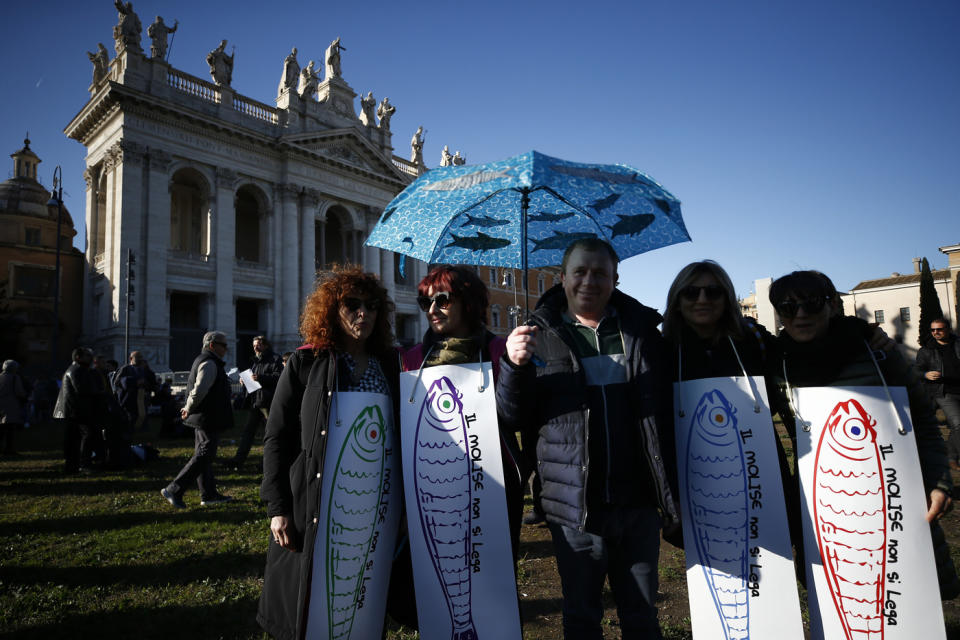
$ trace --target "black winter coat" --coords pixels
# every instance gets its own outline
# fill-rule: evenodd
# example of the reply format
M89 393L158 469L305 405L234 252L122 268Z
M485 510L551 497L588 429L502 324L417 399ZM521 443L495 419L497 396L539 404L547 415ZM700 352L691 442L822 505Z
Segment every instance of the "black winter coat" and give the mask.
M337 360L334 353L325 350L315 356L309 346L298 350L290 357L281 375L271 405L264 438L262 498L266 503L268 517L283 515L290 519L297 547L296 551L285 550L270 539L257 620L266 631L278 639L299 639L304 637L311 584L312 559L321 506L321 486L326 444L326 432L333 394L337 389ZM378 359L389 386L394 407L394 424L399 425L399 359L393 354Z
M566 302L563 290L557 285L542 297L530 321L539 327L536 353L543 366L532 363L517 368L504 353L497 393L497 408L501 427L518 431L533 430L538 432L537 462L542 481L541 503L547 520L581 531L585 530L588 515L587 484L590 464L588 447L590 412L585 374L564 329L562 315ZM609 303L618 313L624 343L631 416L613 416L610 423L632 420L625 428L634 428L638 449L633 454L638 466L649 470L650 479L644 478L654 490L654 498L664 520L664 529L673 528L680 519L675 501L676 489L675 448L671 415L671 396L668 365L664 362L665 342L657 329L662 317L656 312L615 289Z
M275 390L284 367L281 357L271 350L267 350L258 358L254 358L250 367L252 373L256 375L261 388L250 394L251 407L257 409L270 407Z
M930 342L919 350L916 359L916 365L921 375L931 371L937 371L943 374L943 358L940 353L936 342L932 338ZM923 379L924 387L932 398L942 398L944 395L944 385L942 381L934 381L928 380L924 377ZM955 336L951 336L950 348L952 347L958 359L960 359L960 340Z
M74 362L68 368L63 375L62 384L56 402L53 414L55 418L92 426L96 423L95 406L95 399L97 391L89 368Z

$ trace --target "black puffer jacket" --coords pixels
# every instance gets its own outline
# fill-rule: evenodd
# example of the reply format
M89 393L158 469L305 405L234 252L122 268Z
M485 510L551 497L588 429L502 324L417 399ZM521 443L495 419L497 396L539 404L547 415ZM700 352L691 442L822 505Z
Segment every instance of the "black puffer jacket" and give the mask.
M251 408L270 408L274 392L284 367L281 357L271 350L267 350L259 357L255 356L250 366L252 373L257 376L257 381L262 387L250 395Z
M504 354L497 392L498 416L502 427L518 431L531 430L538 431L537 462L543 485L541 500L545 515L549 521L582 531L587 527L588 503L588 482L606 482L604 474L591 473L590 450L590 406L585 373L563 326L562 314L566 304L564 291L557 285L542 297L530 321L539 327L536 353L539 363L516 367ZM627 397L623 415L611 416L607 422L621 427L624 441L635 442L634 451L610 451L611 455L634 461L633 470L647 469L635 475L640 483L650 488L653 494L646 498L660 508L665 529L674 527L679 520L675 499L676 491L675 447L671 419L670 371L663 361L665 343L656 327L661 319L656 311L615 290L610 301L619 318L627 369Z
M310 347L298 350L290 357L278 383L271 406L264 439L263 478L260 497L267 503L267 516L287 515L293 527L298 550L289 552L270 540L257 621L269 634L279 639L299 639L304 637L307 608L309 601L313 552L321 506L321 483L327 438L326 433L333 395L337 387L337 360L334 353L325 350L315 356ZM395 355L378 358L389 386L394 406L394 425L398 424L399 359Z

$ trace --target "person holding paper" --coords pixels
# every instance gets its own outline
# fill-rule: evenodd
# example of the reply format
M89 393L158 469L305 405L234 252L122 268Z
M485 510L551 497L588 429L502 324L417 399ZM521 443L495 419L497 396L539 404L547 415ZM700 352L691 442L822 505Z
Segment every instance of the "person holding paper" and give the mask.
M932 408L918 378L896 349L878 354L867 344L875 332L865 320L839 313L839 296L831 280L818 271L795 271L773 281L768 296L784 327L777 340L783 355L782 382L785 387L869 386L905 386L907 393L927 502L927 520L935 525L932 529L941 597L951 598L960 593L960 585L941 529L936 523L951 507L952 482L944 443ZM796 406L791 406L792 417L797 418Z
M248 393L248 419L239 440L236 453L225 465L237 471L242 466L248 455L257 431L267 420L271 401L283 367L280 357L274 353L265 336L260 335L253 339L254 358L250 365L251 377L253 381L259 384L260 388Z
M356 266L337 267L308 297L301 317L300 334L307 343L294 352L280 376L271 406L264 439L264 474L260 495L267 505L271 536L257 618L260 625L274 637L303 638L309 616L309 587L322 588L323 576L311 578L315 542L318 532L322 481L328 421L339 392L360 391L389 394L394 406L393 425L398 411L399 362L389 321L393 306L377 276Z

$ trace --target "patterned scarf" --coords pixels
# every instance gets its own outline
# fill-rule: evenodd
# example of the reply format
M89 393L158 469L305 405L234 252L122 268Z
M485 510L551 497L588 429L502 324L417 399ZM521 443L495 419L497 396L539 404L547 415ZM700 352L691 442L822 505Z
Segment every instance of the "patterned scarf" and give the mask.
M438 340L434 345L425 363L428 367L447 364L459 364L477 361L481 342L479 335L465 338L456 338L452 337Z

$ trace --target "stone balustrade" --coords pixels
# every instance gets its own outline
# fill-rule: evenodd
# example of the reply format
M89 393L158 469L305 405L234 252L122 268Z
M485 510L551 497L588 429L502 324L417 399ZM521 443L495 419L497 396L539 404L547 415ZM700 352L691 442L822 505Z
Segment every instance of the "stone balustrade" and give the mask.
M419 173L418 166L406 159L393 155L392 160L393 164L402 172L413 177L418 177Z
M221 102L221 89L216 85L178 70L170 67L167 74L168 82L169 86L176 90L199 98L206 101L218 104Z
M279 121L278 110L265 104L244 96L239 95L235 95L233 104L235 109L239 112L248 116L276 125Z

